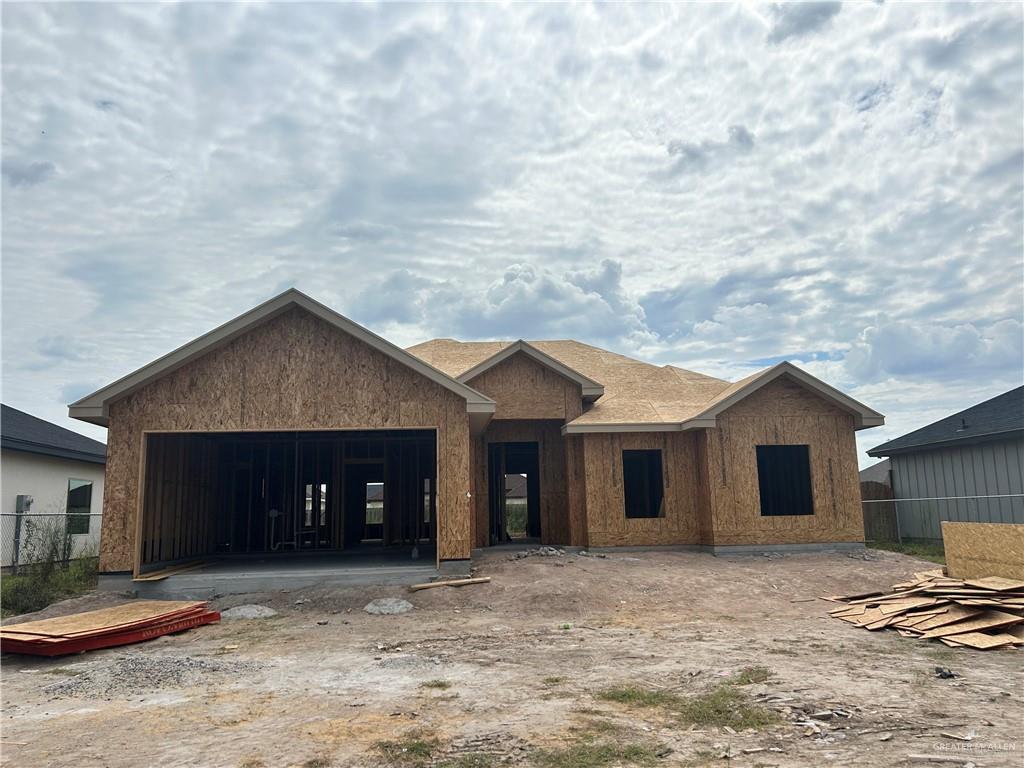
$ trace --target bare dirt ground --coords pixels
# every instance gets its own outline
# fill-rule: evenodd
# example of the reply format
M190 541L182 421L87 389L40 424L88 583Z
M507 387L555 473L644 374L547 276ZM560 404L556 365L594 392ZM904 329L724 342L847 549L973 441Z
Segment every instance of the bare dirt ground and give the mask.
M923 765L909 755L938 755L982 767L1024 765L1021 651L972 651L857 628L826 616L833 603L811 598L887 587L933 565L890 552L728 557L662 551L611 555L512 558L495 551L476 561L476 575L492 576L491 584L408 593L397 587L304 590L224 598L218 608L258 602L281 612L275 618L227 621L147 643L51 660L6 656L2 668L2 765L7 766L234 766L437 766L471 768L506 765L539 766L823 766ZM395 616L368 615L361 609L372 597L408 598L415 610ZM50 607L40 617L96 607L117 599L98 594ZM935 667L949 667L958 678L937 679Z

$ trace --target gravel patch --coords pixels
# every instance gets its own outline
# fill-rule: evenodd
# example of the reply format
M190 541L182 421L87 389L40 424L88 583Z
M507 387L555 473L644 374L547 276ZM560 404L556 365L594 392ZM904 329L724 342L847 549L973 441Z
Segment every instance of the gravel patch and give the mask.
M244 619L262 619L274 617L278 615L277 611L266 606L251 604L247 604L234 607L221 612L221 618L225 620Z
M113 659L94 662L83 672L45 687L43 692L51 699L82 697L106 698L127 696L169 688L178 688L198 685L211 682L210 678L249 672L262 667L259 663L208 659L189 656L171 657L152 657L139 654L119 656Z
M409 602L400 598L381 598L373 600L364 607L365 612L372 614L387 615L401 614L413 610L413 605Z

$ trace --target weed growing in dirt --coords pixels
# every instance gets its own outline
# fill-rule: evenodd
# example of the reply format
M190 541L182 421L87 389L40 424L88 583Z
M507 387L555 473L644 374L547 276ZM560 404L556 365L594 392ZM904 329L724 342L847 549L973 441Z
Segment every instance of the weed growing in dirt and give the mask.
M437 768L495 768L499 765L498 758L488 754L472 753L462 755L449 759L445 760L438 764Z
M681 723L707 726L730 727L737 730L742 730L750 728L759 729L778 722L778 715L773 711L750 703L745 695L730 685L719 685L708 692L685 699L677 712Z
M746 685L766 682L772 674L770 669L762 666L749 666L743 668L730 678L729 682L735 685Z
M22 562L17 575L6 576L0 583L0 615L6 617L37 611L58 600L79 595L95 587L97 582L98 562L94 547L76 552L72 534L68 532L65 520L42 523L31 521L28 525L23 544Z
M604 700L637 707L652 707L675 708L683 701L679 696L665 691L644 689L636 686L623 686L606 689L597 693L597 698Z
M446 690L450 688L452 684L447 681L439 679L435 679L427 681L420 684L421 688L431 689Z
M329 758L323 757L314 757L303 763L303 768L330 768L332 762Z
M544 685L551 686L560 685L566 681L566 677L556 676L551 676L543 678L542 682Z
M778 716L770 710L750 703L743 692L736 690L734 679L701 694L685 697L668 692L627 686L607 689L598 693L597 698L634 707L665 709L678 717L682 723L709 726L728 726L738 730L749 728L760 728L778 722ZM750 677L758 677L760 673L751 673ZM765 668L749 668L756 671Z
M607 766L630 764L640 766L654 765L658 760L657 751L653 747L641 744L625 744L581 742L563 748L538 751L533 758L536 765L542 768L603 768Z
M382 756L392 764L409 768L417 768L430 764L433 752L439 747L439 740L427 733L419 731L410 733L399 739L386 741L378 741L375 746Z

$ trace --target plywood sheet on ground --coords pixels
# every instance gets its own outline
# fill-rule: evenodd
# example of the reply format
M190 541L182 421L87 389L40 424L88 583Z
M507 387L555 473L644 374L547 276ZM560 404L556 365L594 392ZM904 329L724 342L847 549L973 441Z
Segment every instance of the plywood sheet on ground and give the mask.
M181 601L140 600L112 607L78 614L22 623L0 627L0 635L19 637L29 635L43 637L63 637L107 630L116 627L151 621L165 615L193 609L205 606L205 602Z
M1024 579L1024 525L1003 523L968 523L943 521L941 525L948 571L950 575L963 579L985 578L994 576L1017 580Z

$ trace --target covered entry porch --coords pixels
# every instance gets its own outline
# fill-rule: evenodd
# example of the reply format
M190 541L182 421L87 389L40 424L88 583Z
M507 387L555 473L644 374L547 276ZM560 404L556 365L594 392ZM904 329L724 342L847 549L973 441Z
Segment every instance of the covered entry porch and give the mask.
M437 442L435 429L398 429L394 430L262 432L150 432L145 435L144 476L140 521L137 534L136 577L187 562L222 563L222 568L264 570L288 562L292 569L303 563L320 568L370 563L373 557L393 563L436 564L436 508Z

